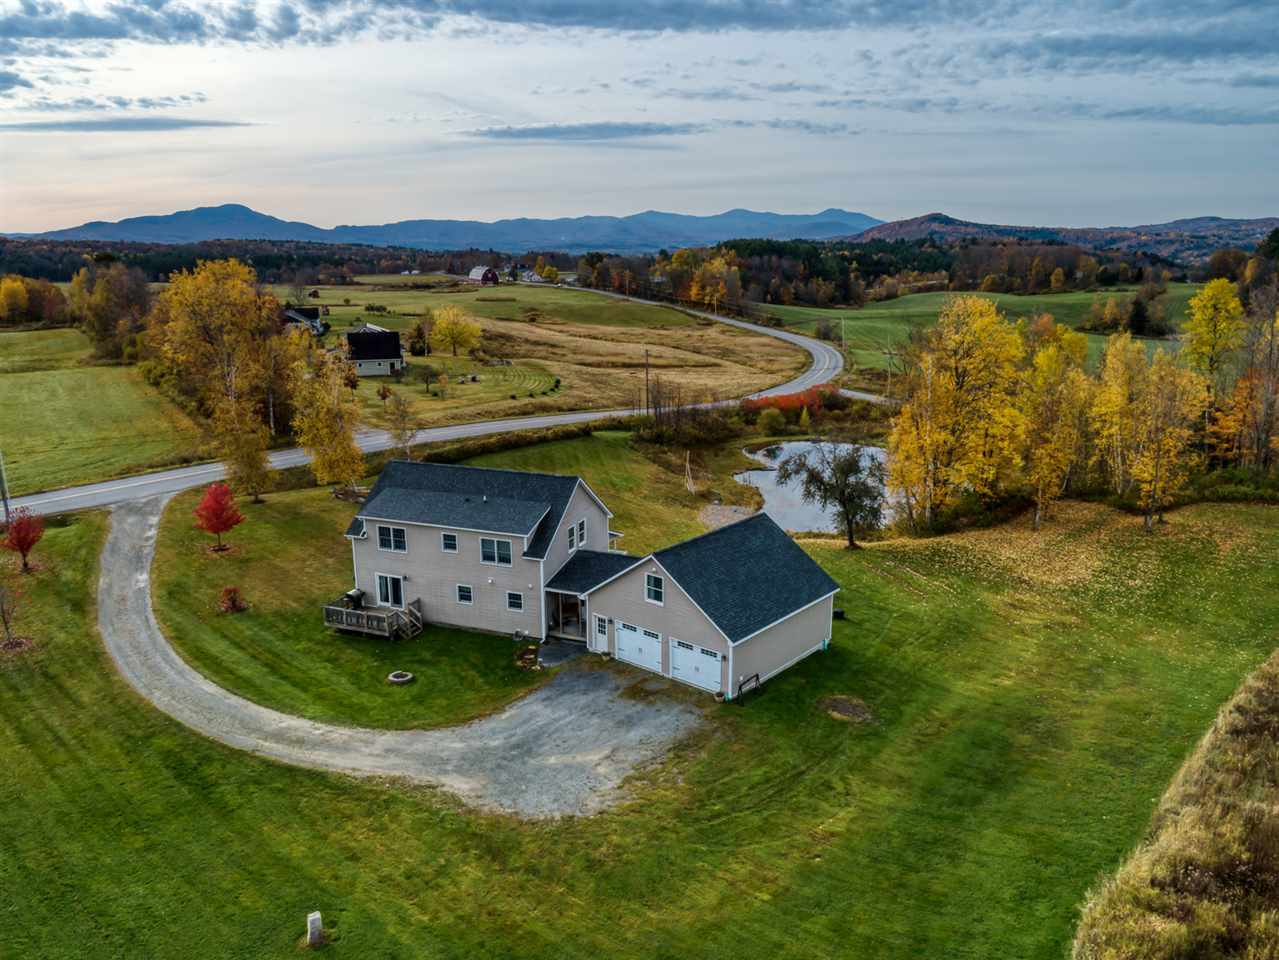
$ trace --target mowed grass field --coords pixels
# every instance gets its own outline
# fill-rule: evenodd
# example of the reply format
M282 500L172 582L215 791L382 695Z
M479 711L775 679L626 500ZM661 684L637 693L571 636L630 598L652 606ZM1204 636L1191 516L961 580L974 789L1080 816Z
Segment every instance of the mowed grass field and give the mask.
M88 339L78 330L57 329L25 332L0 332L0 450L4 455L12 492L18 494L113 477L196 458L202 440L194 422L145 382L134 367L84 365L90 351Z
M39 550L28 623L38 649L0 662L0 796L7 828L0 832L0 942L11 955L37 957L241 958L294 957L307 910L321 909L336 939L325 951L331 957L528 958L781 958L1062 958L1086 889L1135 843L1173 772L1243 676L1272 650L1279 625L1279 510L1254 506L1202 506L1175 512L1154 537L1141 534L1139 520L1095 505L1064 504L1039 535L1024 523L926 541L891 541L851 553L826 540L804 544L843 586L831 648L782 675L744 706L707 704L705 724L661 763L632 778L629 803L593 818L538 822L475 814L435 791L290 768L203 741L140 701L116 675L93 630L93 588L106 519L92 513L51 528ZM693 504L666 498L660 485L643 506L652 529L666 517L672 539L693 523ZM830 718L819 701L836 693L863 699L875 722L854 725ZM616 458L606 437L594 466L585 451L578 462L603 493ZM313 529L299 518L294 534L334 536L332 514Z
M912 327L927 327L934 323L943 303L952 293L915 294L888 301L873 303L856 310L827 309L796 306L766 305L761 309L781 318L789 329L812 333L823 318L833 324L838 338L843 329L855 363L861 367L884 370L890 361L884 350L905 341ZM1069 292L1055 295L974 294L995 301L1006 315L1013 319L1027 318L1042 313L1051 313L1057 322L1078 328L1087 317L1095 295L1091 292ZM1185 318L1188 301L1198 289L1196 284L1172 283L1163 299L1169 321L1178 328ZM1088 334L1091 361L1095 363L1105 345L1105 335ZM1103 290L1099 295L1103 303L1113 294L1121 303L1131 298L1134 289Z
M374 284L315 288L321 296L306 303L330 308L331 343L351 328L367 322L405 332L431 309L455 304L481 324L486 355L511 361L511 367L484 366L440 353L410 361L416 368L426 364L456 380L459 375L477 374L479 382L455 383L445 396L410 375L398 388L411 402L416 418L427 425L485 418L598 408L630 408L642 397L645 368L677 386L691 399L741 396L783 381L803 370L809 361L805 351L767 336L693 318L670 308L618 300L588 291L520 284L479 288L456 284L441 293L435 278L379 277ZM381 380L365 379L359 391L363 415L373 425L386 425L385 413L376 395ZM395 281L433 282L433 289L406 289L408 283ZM366 303L387 307L387 313L365 313ZM288 297L287 288L275 288L276 296Z

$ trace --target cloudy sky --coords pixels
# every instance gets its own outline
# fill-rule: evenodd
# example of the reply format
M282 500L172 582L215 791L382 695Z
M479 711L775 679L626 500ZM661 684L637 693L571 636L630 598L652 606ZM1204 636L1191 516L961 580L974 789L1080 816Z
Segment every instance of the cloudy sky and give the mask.
M593 0L213 0L0 0L0 229L28 231L227 202L325 226L427 217L475 218L634 213L648 208L707 214L734 207L805 213L838 206L892 220L936 210L983 221L1072 225L1136 224L1194 215L1279 216L1279 22L1273 3L1256 0L832 0Z

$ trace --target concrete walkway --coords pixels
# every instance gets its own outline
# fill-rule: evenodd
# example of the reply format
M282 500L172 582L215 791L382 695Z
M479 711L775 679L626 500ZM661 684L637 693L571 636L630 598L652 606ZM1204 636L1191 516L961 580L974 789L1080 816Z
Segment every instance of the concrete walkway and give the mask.
M343 727L313 722L262 707L217 686L185 663L161 633L151 605L150 572L158 526L167 496L121 503L112 510L110 532L102 555L98 602L99 627L107 650L126 681L155 707L197 732L235 748L294 765L356 775L402 777L441 788L480 808L536 817L595 813L622 798L621 781L637 766L656 759L698 722L698 711L687 705L658 701L638 702L620 697L618 681L612 672L566 669L546 685L495 715L462 726L426 731L391 731ZM423 677L417 682L435 682L442 678Z

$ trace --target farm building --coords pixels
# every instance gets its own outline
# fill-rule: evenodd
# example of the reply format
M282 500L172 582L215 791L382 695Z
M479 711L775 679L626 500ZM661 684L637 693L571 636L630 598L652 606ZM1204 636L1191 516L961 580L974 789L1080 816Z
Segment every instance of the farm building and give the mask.
M468 275L467 282L482 285L497 285L500 281L500 277L496 269L492 267L477 266L472 269Z
M349 357L360 376L386 376L404 368L405 364L399 333L368 325L363 328L349 332L346 337Z

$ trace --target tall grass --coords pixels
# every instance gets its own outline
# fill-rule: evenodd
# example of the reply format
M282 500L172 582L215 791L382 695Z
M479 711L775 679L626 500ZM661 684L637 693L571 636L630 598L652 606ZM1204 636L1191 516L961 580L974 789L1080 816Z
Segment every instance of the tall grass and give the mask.
M1278 651L1251 676L1221 710L1213 726L1177 774L1154 815L1148 837L1111 878L1100 884L1087 901L1073 947L1074 960L1189 960L1203 958L1270 960L1279 956L1279 655Z

